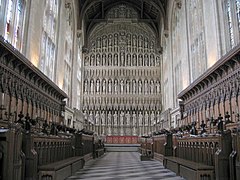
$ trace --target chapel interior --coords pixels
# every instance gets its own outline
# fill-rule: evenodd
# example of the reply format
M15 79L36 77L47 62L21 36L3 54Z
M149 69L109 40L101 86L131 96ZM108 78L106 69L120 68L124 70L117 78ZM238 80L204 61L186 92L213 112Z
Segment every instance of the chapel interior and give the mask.
M87 179L91 180L110 179L130 179L219 180L240 180L240 0L0 0L0 180L60 180Z

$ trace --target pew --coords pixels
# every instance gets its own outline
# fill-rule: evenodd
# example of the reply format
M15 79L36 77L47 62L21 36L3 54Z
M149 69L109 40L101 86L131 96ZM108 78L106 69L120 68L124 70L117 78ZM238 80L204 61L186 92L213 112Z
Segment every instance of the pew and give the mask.
M153 158L153 145L152 138L146 137L141 137L143 138L139 138L139 140L138 140L140 144L139 151L139 152L141 155L140 157L141 161L149 160Z
M211 135L204 137L198 137L200 136L192 137L185 137L181 138L179 137L173 136L173 156L164 156L163 164L167 168L173 171L178 175L183 177L187 179L195 179L199 180L206 179L216 179L223 180L229 178L229 167L228 158L231 151L231 131L226 131L221 134Z
M79 169L84 167L85 161L89 160L92 156L93 151L93 136L79 134L60 137L58 136L38 135L28 133L30 134L25 134L23 144L23 150L26 156L26 166L25 179L33 179L46 180L44 179L53 180L63 180L68 177L72 175Z
M237 133L232 135L232 151L229 157L230 171L230 180L237 180L237 178L240 178L240 135Z
M98 158L102 156L104 153L104 144L103 144L101 139L97 140L95 140L94 143L93 152L93 156L94 158Z
M172 140L172 134L161 134L163 135L153 136L153 153L154 159L161 161L163 161L164 156L171 156L173 155Z

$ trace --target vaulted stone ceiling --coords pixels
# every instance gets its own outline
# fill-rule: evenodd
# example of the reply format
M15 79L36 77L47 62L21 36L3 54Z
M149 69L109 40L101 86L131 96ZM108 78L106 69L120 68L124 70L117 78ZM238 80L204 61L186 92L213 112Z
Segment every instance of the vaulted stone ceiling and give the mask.
M88 36L88 35L91 30L97 23L107 21L107 19L105 19L106 12L112 8L113 7L120 4L125 4L133 8L138 12L139 16L138 22L144 22L148 24L156 33L156 34L160 39L160 35L162 28L166 29L167 20L166 16L166 12L167 0L79 0L80 10L79 29L82 29L84 33ZM81 28L84 27L84 29Z

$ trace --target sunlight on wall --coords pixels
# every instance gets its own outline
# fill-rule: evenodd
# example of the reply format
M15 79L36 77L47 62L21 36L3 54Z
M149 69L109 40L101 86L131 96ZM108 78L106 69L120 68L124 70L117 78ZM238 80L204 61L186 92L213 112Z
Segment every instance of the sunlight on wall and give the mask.
M186 89L188 87L189 83L188 78L183 76L183 82L182 80L183 84L182 85L183 89L182 90Z
M39 67L39 56L36 54L38 53L36 53L33 51L32 51L30 56L30 60L32 64L36 67Z
M217 59L217 55L215 51L212 51L208 53L208 67L206 68L209 68L216 63Z
M59 78L58 83L58 87L61 89L63 89L63 74L62 76L59 72L58 76L58 80Z

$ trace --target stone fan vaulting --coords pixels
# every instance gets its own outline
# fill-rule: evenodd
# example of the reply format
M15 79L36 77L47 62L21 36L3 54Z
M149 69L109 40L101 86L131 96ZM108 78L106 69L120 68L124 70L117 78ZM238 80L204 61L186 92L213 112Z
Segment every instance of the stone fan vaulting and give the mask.
M164 24L161 19L165 12L160 10L162 9L165 1L151 1L149 2L141 1L137 4L131 1L117 1L116 3L105 1L89 3L86 1L83 5L82 13L86 12L84 17L83 15L86 36L83 51L83 57L84 63L83 67L82 102L82 109L86 123L88 128L96 131L99 135L130 136L144 135L154 131L160 121L161 105L161 60L161 48L159 45L159 32L160 26ZM111 3L111 7L107 6ZM97 8L100 8L100 13Z

